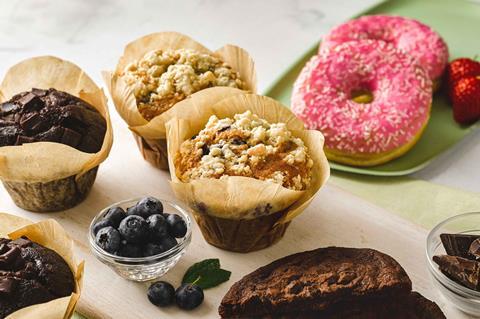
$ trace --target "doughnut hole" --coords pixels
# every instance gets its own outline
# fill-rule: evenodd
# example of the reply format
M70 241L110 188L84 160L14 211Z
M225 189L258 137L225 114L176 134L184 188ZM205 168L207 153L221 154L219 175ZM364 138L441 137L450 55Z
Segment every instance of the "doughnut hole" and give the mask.
M350 95L350 99L357 103L362 104L367 104L373 102L374 98L373 92L371 90L367 89L356 89L351 91Z

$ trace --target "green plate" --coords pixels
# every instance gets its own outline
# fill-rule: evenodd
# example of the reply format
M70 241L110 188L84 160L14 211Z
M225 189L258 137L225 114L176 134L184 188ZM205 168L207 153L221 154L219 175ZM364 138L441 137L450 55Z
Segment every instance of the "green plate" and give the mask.
M480 3L475 3L471 1L461 0L396 0L383 3L364 13L365 14L389 14L400 15L417 19L430 26L440 33L448 44L451 59L459 57L473 57L480 53ZM388 176L397 176L410 174L424 168L435 158L453 146L474 129L476 125L466 127L459 126L453 119L451 108L443 95L438 93L434 95L431 118L425 131L418 143L408 152L401 157L385 164L367 168L360 168L331 162L331 167L337 170L367 175ZM281 101L284 105L289 105L292 87L294 81L305 64L318 49L318 42L275 83L264 94Z

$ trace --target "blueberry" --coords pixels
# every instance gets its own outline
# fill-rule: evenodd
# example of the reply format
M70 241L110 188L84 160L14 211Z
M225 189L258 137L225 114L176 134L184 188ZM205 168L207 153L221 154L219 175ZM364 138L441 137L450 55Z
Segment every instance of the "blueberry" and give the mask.
M177 245L177 243L176 239L170 236L169 236L161 239L160 244L163 248L165 252L166 251L169 250Z
M175 290L173 286L169 283L164 281L159 281L152 284L149 288L147 294L149 301L153 304L160 307L164 307L170 305L174 302L175 294Z
M108 227L101 228L98 232L95 240L98 246L107 252L114 254L118 251L121 241L121 237L119 231L109 225Z
M163 237L160 242L156 243L147 243L144 248L143 254L145 257L152 256L160 254L169 250L177 245L177 241L172 237Z
M145 245L143 252L143 256L146 257L157 255L162 253L165 252L164 247L159 244L153 243L149 243Z
M169 228L169 234L177 238L181 238L184 237L187 231L187 226L185 220L180 216L175 214L171 214L167 216L167 221Z
M178 306L183 309L188 310L193 309L197 307L202 303L204 299L204 295L203 291L199 286L192 284L183 284L175 291L175 300Z
M146 221L142 217L135 215L130 215L123 219L120 224L118 229L120 233L127 242L132 243L141 243L145 238L147 234L148 229Z
M127 216L125 212L121 207L116 206L111 208L106 212L104 219L109 221L113 227L118 228L120 224L121 221Z
M95 224L94 225L92 229L94 235L96 235L100 229L110 226L112 226L112 224L107 220L101 220Z
M127 257L135 258L142 257L142 250L140 246L136 244L126 243L125 243L121 245L118 253L120 256Z
M164 237L168 236L169 234L168 224L163 216L159 214L155 214L148 217L146 220L148 227L149 234L149 238L154 241L157 241Z
M142 199L135 205L136 206L130 207L126 212L130 215L137 215L142 217L146 219L147 218L151 215L156 214L162 214L163 212L163 206L161 202L157 199L152 197L146 197Z

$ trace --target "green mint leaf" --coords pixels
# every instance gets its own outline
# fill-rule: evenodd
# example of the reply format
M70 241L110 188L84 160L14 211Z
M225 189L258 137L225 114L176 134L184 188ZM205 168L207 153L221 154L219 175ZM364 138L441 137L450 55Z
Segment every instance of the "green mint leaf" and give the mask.
M219 259L206 259L191 266L186 272L182 280L182 284L187 283L193 283L204 289L212 288L230 279L231 272L220 268L220 264Z
M220 263L219 259L206 259L191 266L186 272L182 280L182 283L192 283L196 281L202 274L210 270L220 269Z
M229 280L232 272L221 269L213 269L205 272L201 275L197 279L195 284L203 289L206 289L214 287L220 285L220 284Z

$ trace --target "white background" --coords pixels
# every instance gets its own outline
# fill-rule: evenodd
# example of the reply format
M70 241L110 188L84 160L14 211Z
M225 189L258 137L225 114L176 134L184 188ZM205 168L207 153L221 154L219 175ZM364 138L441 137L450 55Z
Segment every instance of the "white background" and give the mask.
M331 27L380 1L376 0L265 0L208 0L186 1L172 0L168 1L86 0L55 1L51 0L0 0L0 78L9 66L25 58L37 55L54 55L73 61L81 67L101 86L100 70L113 69L125 43L147 33L170 30L185 33L211 49L215 49L227 43L236 44L248 50L255 60L259 82L259 92L263 91ZM477 131L439 158L415 177L476 192L480 192L480 131ZM112 107L111 111L115 130L128 130Z

